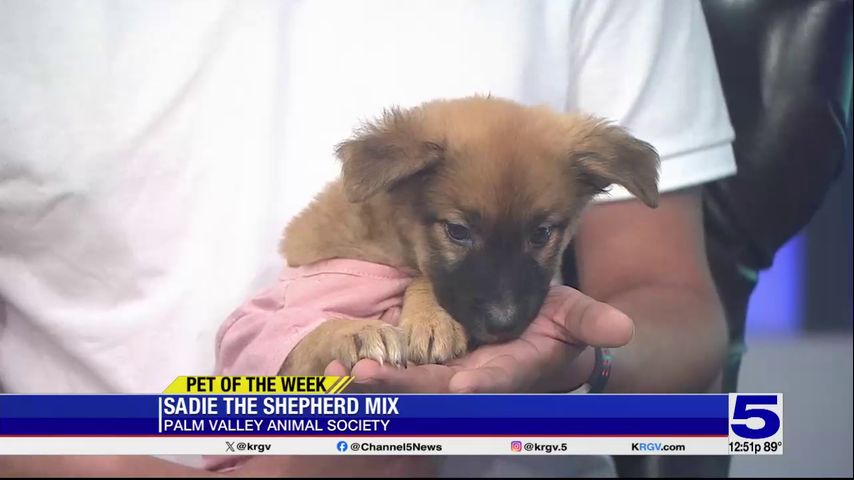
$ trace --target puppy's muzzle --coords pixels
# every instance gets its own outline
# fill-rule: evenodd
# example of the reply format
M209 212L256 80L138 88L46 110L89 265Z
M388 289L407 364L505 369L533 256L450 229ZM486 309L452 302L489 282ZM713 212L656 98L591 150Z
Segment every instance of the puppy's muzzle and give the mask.
M490 343L509 340L520 335L536 315L541 303L538 295L531 295L526 298L510 295L506 295L496 299L488 299L476 298L473 303L472 316L476 319L476 323L482 326L484 336L480 340Z
M486 330L491 334L498 335L511 332L517 329L522 319L518 318L518 310L513 302L507 301L502 302L486 304L483 310L483 314L485 321Z

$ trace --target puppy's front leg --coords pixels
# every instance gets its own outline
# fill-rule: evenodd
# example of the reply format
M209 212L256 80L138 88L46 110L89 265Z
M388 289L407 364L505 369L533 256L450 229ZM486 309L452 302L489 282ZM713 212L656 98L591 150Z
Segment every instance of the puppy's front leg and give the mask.
M467 349L467 338L464 328L456 321L437 303L432 286L427 278L422 276L414 280L407 289L401 314L400 326L407 336L408 344L408 359L417 364L441 363L463 355Z
M406 342L404 333L398 328L378 320L340 319L329 319L306 336L290 353L280 369L279 375L322 375L327 365L337 359L348 369L361 359L372 359L382 363L388 363L398 366L404 366L406 361Z

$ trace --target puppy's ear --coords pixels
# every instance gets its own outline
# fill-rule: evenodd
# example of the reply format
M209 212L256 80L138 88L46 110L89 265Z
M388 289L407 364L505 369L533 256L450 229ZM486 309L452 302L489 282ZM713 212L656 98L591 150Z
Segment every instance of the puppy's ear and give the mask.
M443 156L444 148L439 142L429 140L424 133L420 110L416 109L404 111L397 109L386 110L380 119L366 124L356 132L354 137L337 145L336 154L342 162L342 176L346 197L352 202L362 202L380 191L387 190L402 181L437 164Z
M611 184L618 184L622 186L648 206L654 208L658 206L658 173L660 158L653 146L632 136L622 128L597 119L588 119L582 136L575 148L571 159L573 168L579 181L591 187L594 192L602 191Z

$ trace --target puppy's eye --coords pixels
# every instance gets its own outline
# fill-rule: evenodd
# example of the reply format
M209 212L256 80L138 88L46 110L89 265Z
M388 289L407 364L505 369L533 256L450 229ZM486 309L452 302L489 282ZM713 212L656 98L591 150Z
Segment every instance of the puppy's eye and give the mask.
M529 241L533 246L538 247L542 247L546 245L549 241L551 237L552 233L552 227L548 226L540 226L532 232L530 236Z
M472 240L471 232L469 228L463 225L447 222L445 222L445 230L448 237L454 242L462 244L469 244Z

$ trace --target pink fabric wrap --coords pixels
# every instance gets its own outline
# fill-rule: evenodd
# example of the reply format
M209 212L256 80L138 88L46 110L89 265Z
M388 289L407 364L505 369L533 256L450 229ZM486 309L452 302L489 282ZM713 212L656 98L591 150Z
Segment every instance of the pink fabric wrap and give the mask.
M216 349L216 375L275 375L291 350L310 332L329 318L347 318L380 319L394 325L398 323L405 290L413 278L413 273L388 266L355 260L335 259L302 267L285 269L278 283L250 300L231 314L218 331Z

